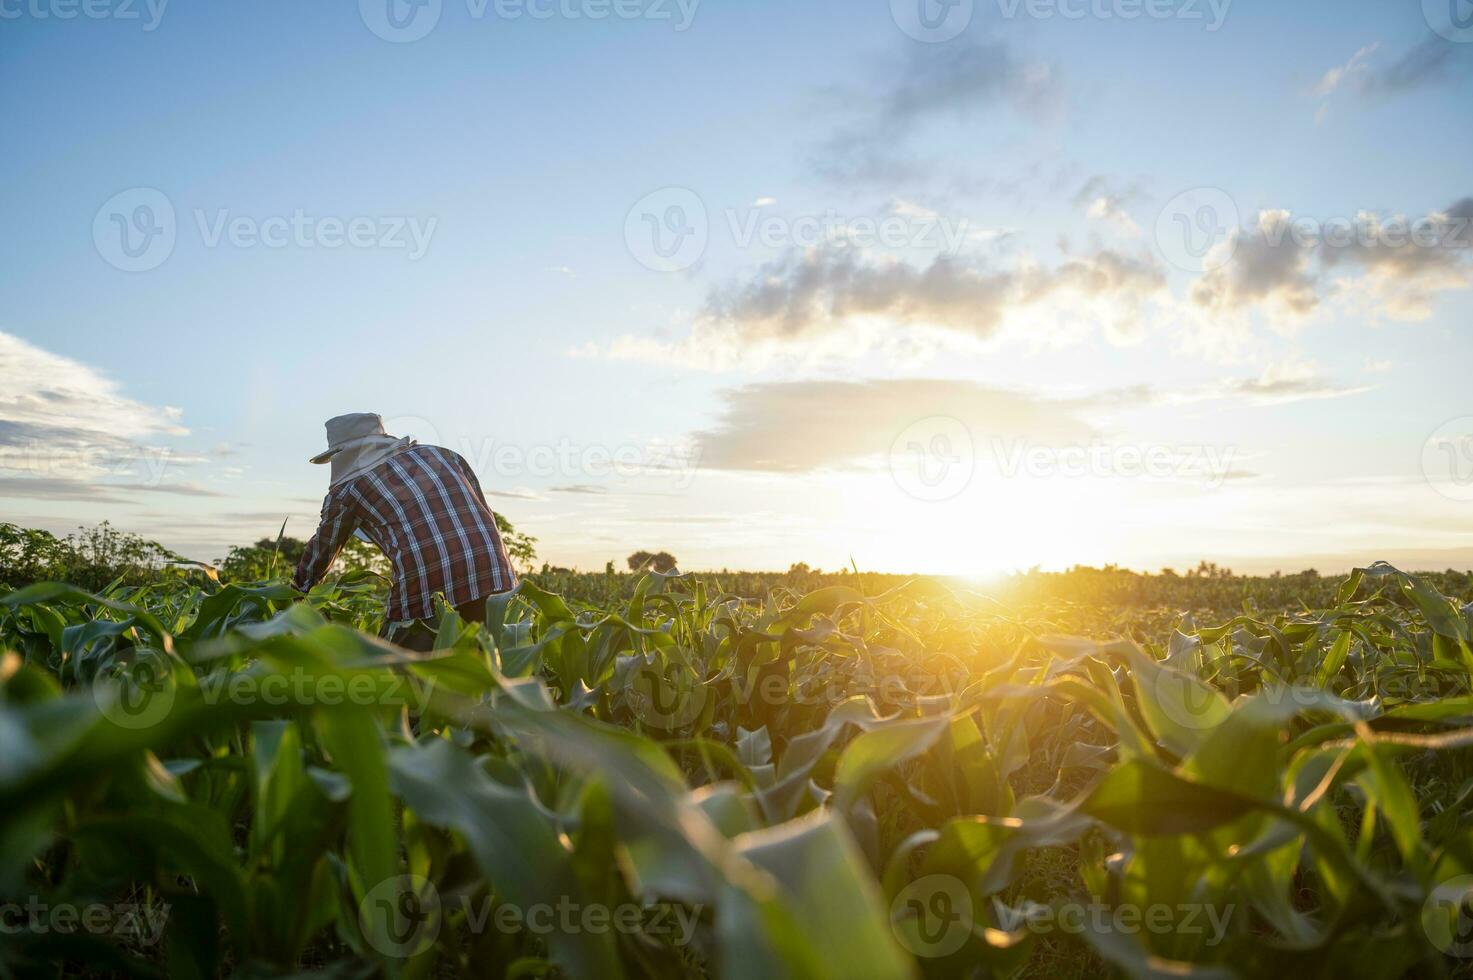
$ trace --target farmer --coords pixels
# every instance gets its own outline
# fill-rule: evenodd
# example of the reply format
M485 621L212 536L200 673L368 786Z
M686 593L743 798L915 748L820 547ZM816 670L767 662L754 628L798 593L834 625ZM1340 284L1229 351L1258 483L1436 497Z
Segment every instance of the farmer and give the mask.
M359 413L335 417L326 423L328 450L310 460L315 464L331 463L331 486L323 504L320 526L308 544L295 572L294 586L304 592L318 583L356 529L385 553L394 571L381 636L412 650L432 650L435 635L425 623L434 616L434 596L441 592L466 621L484 622L486 597L515 588L517 580L478 480L466 461L454 451L387 435L380 415Z

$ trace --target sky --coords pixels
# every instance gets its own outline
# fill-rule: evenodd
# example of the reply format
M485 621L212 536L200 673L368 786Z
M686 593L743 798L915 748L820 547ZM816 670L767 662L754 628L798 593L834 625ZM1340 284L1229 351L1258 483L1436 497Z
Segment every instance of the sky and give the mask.
M391 432L450 447L471 461L497 510L539 541L539 561L593 570L639 549L672 551L687 570L813 567L973 575L1080 564L1184 569L1206 559L1243 571L1337 571L1386 559L1408 568L1473 567L1473 170L1473 5L1467 0L394 0L188 4L163 0L0 0L0 215L0 520L62 532L104 520L206 561L255 538L311 534L326 486L323 421L344 412L379 412Z

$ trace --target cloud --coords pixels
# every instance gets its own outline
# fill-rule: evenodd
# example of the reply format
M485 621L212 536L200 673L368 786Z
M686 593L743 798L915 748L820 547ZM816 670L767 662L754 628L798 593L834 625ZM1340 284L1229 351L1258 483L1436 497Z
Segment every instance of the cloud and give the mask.
M109 487L69 479L35 476L16 477L6 476L0 478L0 497L26 499L80 501L107 503L124 503L122 499L111 492Z
M1454 78L1457 73L1467 68L1469 64L1465 47L1439 37L1433 37L1424 41L1407 51L1395 61L1386 67L1365 72L1358 79L1358 86L1363 96L1377 96L1401 94Z
M1107 222L1114 225L1120 231L1130 237L1140 237L1142 232L1139 226L1124 208L1120 199L1108 196L1100 196L1091 201L1086 212L1090 218Z
M1088 179L1074 197L1074 204L1083 209L1089 218L1111 224L1128 237L1141 237L1142 230L1128 212L1127 206L1145 197L1141 189L1136 183L1120 186L1106 177L1097 175Z
M747 518L743 515L665 515L653 513L632 520L610 523L625 523L635 526L646 524L705 525L726 524L734 524L744 522Z
M1230 239L1217 247L1230 253L1230 258L1213 262L1214 266L1191 287L1190 298L1195 304L1213 311L1227 311L1262 303L1269 303L1294 316L1304 316L1313 311L1319 302L1315 277L1309 270L1312 249L1301 245L1289 232L1290 213L1282 210L1260 212L1256 229L1235 229Z
M924 266L842 245L796 250L764 265L747 278L713 288L688 337L673 344L645 338L624 337L606 352L615 358L677 358L686 363L714 368L807 350L855 355L900 338L913 342L922 330L977 340L995 336L1010 315L1027 309L1047 330L1047 322L1061 312L1100 323L1113 333L1125 334L1141 321L1141 306L1165 287L1165 277L1153 259L1107 250L1070 258L1053 268L1024 265L1003 269L963 257L940 255Z
M1416 229L1401 216L1385 221L1373 214L1362 214L1356 219L1359 232L1349 243L1322 246L1319 253L1326 273L1357 273L1363 278L1358 282L1343 276L1337 282L1348 291L1365 297L1395 320L1422 320L1430 316L1437 292L1473 288L1473 222L1473 197L1464 198L1443 211L1423 217ZM1427 236L1425 244L1418 244L1410 236L1418 230Z
M138 493L154 493L205 498L224 498L226 495L192 483L171 484L113 483L84 481L75 479L28 475L0 477L0 497L30 499L84 501L102 503L127 503L125 497Z
M700 449L701 467L707 469L795 474L830 468L850 468L888 453L897 437L911 425L933 418L957 419L979 440L993 434L1050 443L1088 440L1095 430L1076 415L1088 402L1046 399L1019 392L990 388L965 380L898 379L855 382L776 382L752 384L724 391L722 413L714 426L693 436Z
M1322 96L1332 95L1344 82L1363 76L1368 72L1368 59L1380 46L1380 42L1375 42L1358 50L1346 64L1332 68L1324 74L1315 89L1315 94Z
M1408 49L1390 63L1378 64L1374 57L1381 48L1381 43L1377 42L1361 47L1346 63L1327 70L1312 91L1322 101L1316 112L1316 123L1323 122L1328 113L1331 98L1339 91L1349 91L1364 101L1393 97L1457 79L1473 67L1473 54L1466 46L1433 36Z
M1165 278L1163 272L1150 256L1145 254L1133 256L1112 249L1102 249L1093 253L1069 259L1052 270L1030 270L1019 277L1024 289L1024 301L1029 302L1061 292L1076 293L1084 297L1100 297L1114 295L1142 298L1165 288Z
M1236 379L1228 382L1215 397L1241 397L1256 405L1274 405L1306 400L1317 400L1350 396L1372 390L1375 386L1366 385L1352 386L1336 384L1323 377L1316 364L1289 361L1269 366L1258 379Z
M1302 318L1314 312L1332 291L1367 313L1381 313L1399 320L1426 319L1438 291L1473 288L1473 200L1473 196L1412 222L1400 215L1387 218L1365 211L1352 220L1322 223L1300 219L1283 210L1262 211L1255 229L1238 229L1208 258L1212 267L1190 287L1190 300L1202 309L1226 314L1262 305L1290 318Z
M513 488L506 490L487 490L483 492L489 497L522 500L538 500L543 499L534 491L527 488Z
M1061 89L1057 71L1050 63L1022 58L1006 41L981 40L937 46L910 47L903 61L884 66L886 75L875 84L861 89L838 89L834 103L825 109L827 116L847 111L856 116L840 127L810 155L810 167L823 178L848 183L893 185L929 176L937 167L907 159L901 146L915 131L937 120L967 122L981 113L1004 104L1025 115L1045 114L1058 102ZM854 106L865 108L855 115Z
M983 385L964 379L881 379L861 381L802 381L753 383L721 392L722 407L714 425L692 434L702 469L790 474L826 470L872 471L880 467L901 435L961 423L979 450L996 440L1017 440L1037 446L1078 446L1100 438L1102 420L1133 410L1230 399L1266 406L1309 399L1342 397L1370 390L1368 386L1342 386L1325 379L1313 363L1286 362L1269 367L1260 377L1231 379L1213 386L1175 390L1139 385L1071 396L1049 395ZM1242 472L1230 475L1238 480L1257 475Z
M1012 282L1009 274L989 272L959 259L940 255L925 269L898 261L873 259L857 248L823 247L792 253L762 267L752 279L713 291L706 306L711 320L730 325L752 340L792 338L827 330L851 316L884 315L902 323L930 322L947 324L950 328L985 335L994 329Z
M580 495L603 495L609 492L608 488L595 485L583 484L570 485L551 487L548 492L554 493Z
M1057 72L1049 63L1022 59L1007 42L992 40L942 46L936 51L911 47L909 58L882 96L875 119L903 131L934 117L969 118L980 110L1003 102L1020 111L1041 110L1059 96Z
M104 488L122 491L160 493L184 496L215 498L222 498L228 495L207 488L195 483L171 483L148 484L133 483L129 484L107 484L99 485Z
M0 469L40 474L53 478L92 479L105 473L138 472L138 462L149 456L167 456L176 463L191 458L146 444L144 440L186 435L178 408L150 406L123 396L117 383L89 366L42 349L9 333L0 332Z
M269 530L273 540L285 521L288 528L288 536L304 536L313 532L318 524L315 507L295 510L215 512L199 515L181 515L170 512L144 511L131 519L135 524L167 532L181 530L228 531L234 535L240 529L261 527Z
M837 183L886 187L923 181L934 172L933 167L925 163L899 156L894 146L885 146L854 133L846 133L835 136L809 157L808 164L819 178Z

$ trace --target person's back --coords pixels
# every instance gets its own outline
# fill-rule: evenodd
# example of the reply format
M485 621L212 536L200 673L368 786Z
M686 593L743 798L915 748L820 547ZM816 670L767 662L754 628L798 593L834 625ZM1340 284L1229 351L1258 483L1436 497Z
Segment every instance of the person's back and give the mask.
M383 551L393 567L393 583L386 608L385 636L412 632L413 622L432 618L435 594L442 594L469 619L483 620L485 598L516 587L516 576L479 483L468 463L454 451L386 436L376 416L348 416L353 425L334 439L334 421L329 424L330 450L316 460L334 463L333 485L325 500L318 532L310 541L296 571L295 586L304 591L320 580L355 530L360 530Z

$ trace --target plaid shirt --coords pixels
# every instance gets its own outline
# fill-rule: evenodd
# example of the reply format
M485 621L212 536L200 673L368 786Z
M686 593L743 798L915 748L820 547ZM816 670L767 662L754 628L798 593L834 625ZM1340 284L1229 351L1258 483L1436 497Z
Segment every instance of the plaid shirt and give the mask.
M380 548L392 564L394 579L386 609L386 623L433 617L435 593L443 593L454 606L515 588L517 579L476 476L462 456L443 448L421 444L391 457L371 470L332 489L324 501L320 525L297 567L294 585L304 591L319 582L357 527Z

